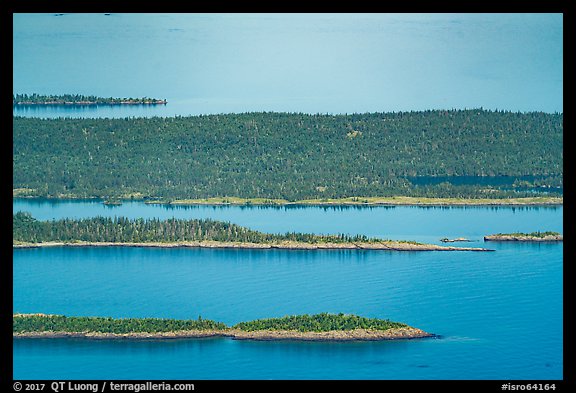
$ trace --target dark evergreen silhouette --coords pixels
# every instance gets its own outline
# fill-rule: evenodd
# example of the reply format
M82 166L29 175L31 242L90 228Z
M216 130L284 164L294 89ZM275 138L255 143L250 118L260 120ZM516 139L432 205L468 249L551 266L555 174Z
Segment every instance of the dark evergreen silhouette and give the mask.
M110 105L133 104L165 104L166 100L157 99L145 97L141 98L117 98L111 97L107 98L90 95L71 94L55 95L42 95L34 93L30 95L26 94L19 94L13 95L13 106L48 105Z
M408 327L405 324L381 319L360 317L356 315L322 313L320 314L310 315L306 314L302 315L287 316L279 318L261 319L248 322L240 322L233 327L245 331L270 330L294 330L302 332L344 331L358 329L387 330L391 328L397 328Z
M135 243L157 242L164 243L203 241L256 243L268 243L284 241L312 243L325 243L376 242L382 239L369 238L364 235L321 235L291 232L284 234L270 234L252 230L235 224L207 219L170 219L166 220L152 219L136 219L132 220L124 217L97 217L81 219L66 219L47 221L40 221L33 218L29 213L19 212L13 215L13 241L31 243L52 242L72 242L76 241L93 242Z
M98 333L126 334L135 333L155 333L191 330L220 330L224 331L229 328L223 323L205 319L200 316L195 320L185 320L150 318L130 318L116 319L108 317L70 317L59 315L27 314L29 315L13 315L13 333L43 332ZM361 317L342 313L338 314L321 313L313 315L297 315L243 322L236 324L232 328L244 331L273 330L286 330L304 332L344 331L359 329L386 330L393 328L405 328L406 324L382 319Z
M220 322L217 322L199 317L197 320L184 320L149 318L135 318L115 319L107 317L69 317L58 315L33 315L19 316L13 316L13 333L34 332L91 332L120 334L137 333L155 333L188 330L219 330L226 329L226 325Z

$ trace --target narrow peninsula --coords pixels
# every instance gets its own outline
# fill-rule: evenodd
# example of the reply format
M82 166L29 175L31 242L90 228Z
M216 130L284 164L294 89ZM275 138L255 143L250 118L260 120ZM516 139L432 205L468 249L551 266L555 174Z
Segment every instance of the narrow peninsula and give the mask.
M484 237L484 241L510 241L533 242L562 242L564 237L560 233L551 231L542 232L536 231L538 232L526 233L501 233L490 235Z
M426 207L445 206L556 206L563 205L563 196L539 196L508 198L466 198L444 197L413 197L400 195L387 197L357 197L335 198L308 199L291 201L283 199L261 198L219 197L192 199L177 199L173 200L155 199L146 200L145 204L155 204L173 206L323 206L349 206L353 207L374 206L422 206ZM13 197L32 196L35 190L21 189L13 189Z
M163 105L167 104L167 100L146 97L140 98L119 98L109 97L107 98L90 95L68 94L60 95L18 94L13 96L13 106L31 106L54 105L74 105L78 106L99 105Z
M290 232L283 234L268 234L230 223L206 219L194 219L188 220L171 218L167 220L151 219L137 219L133 220L123 217L98 217L82 219L67 219L47 221L36 220L29 213L19 212L13 215L13 248L22 248L58 246L120 246L143 247L186 247L307 250L328 249L380 250L401 251L492 251L482 248L452 247L401 240L388 240L368 237L364 235L322 235Z
M134 318L118 319L102 317L68 317L60 315L34 314L13 314L13 338L76 338L99 339L171 339L221 337L228 337L238 340L259 340L263 341L278 340L321 341L367 341L424 338L437 336L405 324L382 319L361 317L356 315L323 313L312 315L306 314L242 322L229 327L223 323L205 319L185 320L150 318Z

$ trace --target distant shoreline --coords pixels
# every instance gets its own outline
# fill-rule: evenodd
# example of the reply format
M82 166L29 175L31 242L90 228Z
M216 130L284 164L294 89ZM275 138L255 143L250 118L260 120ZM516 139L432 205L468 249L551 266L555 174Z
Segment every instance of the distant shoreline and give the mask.
M146 204L161 204L178 206L195 205L240 205L291 206L370 206L502 206L547 205L563 205L563 197L540 197L518 198L501 198L497 199L481 198L436 198L414 197L396 196L394 197L357 197L333 199L322 199L302 200L293 202L280 199L264 199L260 198L256 199L244 198L215 198L180 200L175 200L170 202L158 201L147 201Z
M163 105L167 104L167 100L163 99L144 97L139 98L101 97L90 95L67 94L61 95L23 94L13 95L13 107L22 106L82 106L105 105Z
M41 243L13 242L13 248L69 247L141 247L164 248L198 248L233 249L272 249L295 250L365 250L404 251L494 251L490 249L465 247L456 247L417 243L395 241L371 243L315 243L293 242L269 243L249 243L229 242L207 241L198 241L194 242L176 242L168 243L154 242L132 243L98 242L45 242Z
M484 237L484 241L514 242L563 242L563 235L557 234L536 235L526 234L497 234L493 235L489 235Z
M292 206L332 206L336 207L343 206L371 207L376 206L563 206L563 197L534 197L512 198L433 198L400 196L386 197L354 197L331 199L315 199L292 201L282 199L258 198L220 197L194 199L181 199L169 201L161 200L145 200L140 193L138 197L124 196L112 198L118 201L135 201L150 204L173 206L267 206L275 207ZM36 190L31 189L19 188L13 190L13 198L61 200L71 199L76 200L106 200L113 197L83 198L72 195L63 195L44 197L32 196L28 195Z
M74 106L109 106L132 105L166 105L168 101L164 100L152 100L150 101L131 101L109 102L96 102L90 101L68 102L62 102L58 101L50 102L40 102L36 103L32 102L21 102L13 103L13 107L27 107L48 106L52 107L59 106L63 106L67 107Z

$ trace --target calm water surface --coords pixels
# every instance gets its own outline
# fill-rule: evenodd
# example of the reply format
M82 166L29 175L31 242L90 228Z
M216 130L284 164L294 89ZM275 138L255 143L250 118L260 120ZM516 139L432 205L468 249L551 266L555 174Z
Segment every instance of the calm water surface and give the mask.
M563 112L562 14L386 14L382 13L202 14L92 14L31 14L15 13L13 17L13 93L66 94L72 93L110 97L150 97L167 99L168 104L150 107L127 106L87 108L15 108L14 115L48 117L140 117L254 112L357 113L481 107L494 110Z
M52 203L14 200L14 210L31 211L37 218L48 219L66 216L119 215L158 217L209 217L228 220L262 230L281 232L288 230L362 233L387 237L435 240L445 236L465 236L479 241L471 244L497 249L493 253L393 252L330 250L321 251L104 248L14 250L14 311L123 317L209 318L231 324L250 319L305 313L342 312L401 321L442 336L438 339L364 343L247 342L223 339L129 342L94 342L79 340L14 340L14 378L179 379L562 379L562 244L484 244L481 235L508 230L562 230L562 208L425 208L408 207L359 209L202 207L170 209L133 202L112 209L96 202L70 202Z
M562 379L562 244L490 244L494 253L415 253L330 251L232 250L106 248L13 250L13 311L122 317L210 318L230 324L255 318L322 312L344 312L401 321L443 336L439 339L388 342L340 343L256 342L221 339L158 341L13 340L14 379ZM353 113L481 107L492 109L562 111L562 15L351 14L237 14L14 14L13 93L76 94L166 98L169 104L159 106L14 108L13 115L47 117L146 117L270 111L317 113ZM492 232L562 230L563 208L320 208L162 207L133 202L110 208L98 202L14 200L13 209L31 212L38 220L98 216L214 218L269 232L348 233L438 243L442 237L466 237L478 242L465 244L483 246L482 237Z
M481 240L484 235L501 232L530 232L540 230L549 230L562 232L563 207L417 207L407 206L385 207L254 207L228 206L221 207L207 206L181 206L147 205L141 202L125 202L119 206L108 206L99 201L57 201L45 199L37 200L22 198L13 201L13 211L27 211L40 220L60 219L64 217L79 218L99 216L125 216L133 219L140 218L210 218L231 222L265 232L284 233L288 231L324 233L334 233L361 234L386 238L438 243L441 238L466 237L471 240Z

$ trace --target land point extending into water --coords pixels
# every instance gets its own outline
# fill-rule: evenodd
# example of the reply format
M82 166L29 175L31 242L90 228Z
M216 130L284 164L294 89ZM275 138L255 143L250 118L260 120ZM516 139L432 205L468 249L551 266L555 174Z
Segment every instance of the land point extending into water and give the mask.
M290 232L283 234L270 234L257 231L231 223L206 219L193 219L189 220L172 218L167 220L151 219L130 219L123 217L97 217L82 219L66 219L47 221L36 220L29 213L19 212L13 215L13 248L21 248L66 246L91 246L108 247L113 246L136 247L161 247L165 248L182 247L264 249L313 250L336 249L404 251L491 251L483 248L452 247L401 240L391 240L376 238L370 238L364 235L349 235L345 234L329 235Z
M286 206L293 205L316 206L435 206L497 206L548 205L563 205L563 197L547 196L512 198L442 198L399 196L389 197L360 197L313 199L290 201L283 199L259 198L219 197L197 199L167 200L146 200L145 204L156 204L189 206L198 205L227 205Z
M289 200L278 198L252 198L230 197L218 197L191 199L169 199L145 197L140 192L118 196L103 197L104 203L108 205L120 205L124 202L133 201L140 201L146 204L155 204L173 206L275 206L279 207L286 206L406 206L558 206L563 205L563 196L543 196L508 198L466 198L395 196L385 197L357 197ZM13 198L40 199L65 199L86 200L97 199L80 197L73 194L60 194L41 198L36 196L37 190L29 188L14 188L13 193Z
M236 340L259 340L263 341L282 340L315 341L368 341L424 338L438 336L402 323L376 318L367 318L349 314L336 314L322 313L313 315L297 315L242 322L229 327L223 323L205 319L185 320L150 318L135 318L117 319L101 317L68 317L60 315L34 314L13 314L13 338L80 338L105 340L124 339L157 340L220 337L229 337Z

